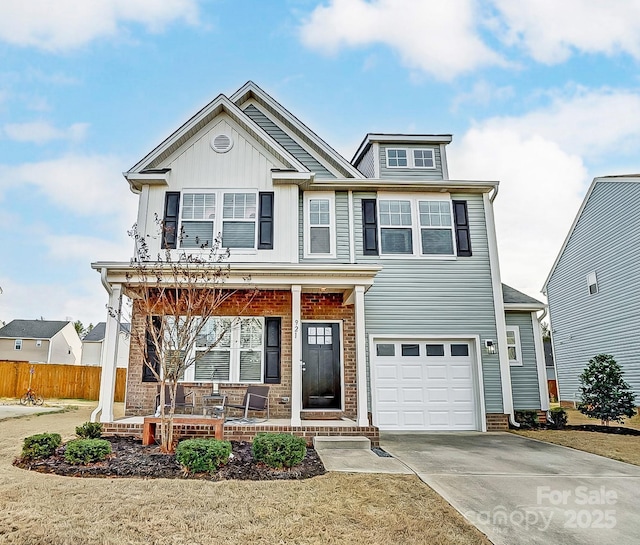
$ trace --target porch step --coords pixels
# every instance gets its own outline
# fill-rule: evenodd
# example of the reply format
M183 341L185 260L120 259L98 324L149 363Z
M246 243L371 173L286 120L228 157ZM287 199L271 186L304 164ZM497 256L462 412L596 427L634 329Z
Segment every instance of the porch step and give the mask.
M369 438L361 436L317 436L313 438L313 445L316 450L339 449L356 449L371 450L371 442Z

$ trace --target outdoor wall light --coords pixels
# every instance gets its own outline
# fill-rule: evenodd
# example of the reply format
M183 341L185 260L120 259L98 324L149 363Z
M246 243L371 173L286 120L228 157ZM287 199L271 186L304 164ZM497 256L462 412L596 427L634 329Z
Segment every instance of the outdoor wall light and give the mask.
M493 340L489 339L485 340L485 348L487 353L490 354L496 354L497 352L497 346Z

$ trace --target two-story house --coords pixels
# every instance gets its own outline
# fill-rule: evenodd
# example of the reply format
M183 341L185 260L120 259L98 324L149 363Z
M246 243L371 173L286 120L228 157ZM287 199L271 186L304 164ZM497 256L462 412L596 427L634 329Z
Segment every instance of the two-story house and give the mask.
M0 329L0 359L18 361L26 361L34 363L81 364L82 344L72 322L68 321L36 320L13 320Z
M543 291L548 297L553 348L557 376L559 400L568 405L580 400L580 376L591 358L602 353L611 354L624 371L624 377L640 400L640 276L640 174L596 177L589 188L543 287Z
M381 430L505 430L516 409L548 410L548 400L541 335L536 313L545 305L501 284L493 211L498 181L449 180L446 151L451 135L367 134L350 163L258 86L250 81L229 98L221 94L124 174L133 192L139 195L138 229L146 238L152 256L167 249L200 252L199 246L221 233L223 247L230 248L228 288L246 289L245 277L260 291L226 345L216 350L216 357L200 361L186 372L183 382L198 395L211 388L212 376L232 399L252 383L270 384L271 417L287 419L296 434L310 421L331 431L337 422L352 424L344 434L370 434ZM128 373L126 414L152 414L157 385L146 381L140 351L132 347ZM99 262L92 265L101 275L113 309L126 289L130 263ZM115 363L103 367L100 419L105 423L113 420L112 399ZM118 323L109 316L106 331L106 362L112 361ZM219 309L221 317L233 317L239 305L232 300ZM156 236L155 215L163 220L164 236ZM132 328L145 326L133 307Z

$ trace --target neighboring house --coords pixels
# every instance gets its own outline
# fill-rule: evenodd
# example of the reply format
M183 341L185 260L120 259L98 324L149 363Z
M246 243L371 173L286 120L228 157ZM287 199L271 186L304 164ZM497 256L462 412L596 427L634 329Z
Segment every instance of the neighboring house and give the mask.
M72 322L66 321L32 320L13 320L0 329L0 359L19 361L28 361L34 363L79 364L81 360L82 344Z
M580 400L579 377L592 357L601 353L611 354L622 367L625 379L631 386L636 396L640 396L640 271L640 175L598 177L594 179L589 189L542 289L548 299L554 356L560 400L566 402Z
M260 292L231 337L231 346L216 348L216 357L204 358L186 373L183 382L199 396L210 390L213 376L224 392L237 399L251 382L269 384L273 417L290 419L292 429L304 427L304 420L350 419L363 431L372 425L382 430L505 430L515 409L548 410L548 400L541 335L536 315L545 305L515 290L501 284L493 212L498 181L449 180L446 151L451 135L367 134L350 163L258 86L250 81L229 98L221 94L124 174L133 192L139 195L138 229L149 245L150 255L182 249L198 254L200 245L221 232L224 247L230 247L228 288L247 289L246 276ZM152 414L157 386L143 367L140 351L132 348L128 372L126 415ZM136 273L129 262L93 262L109 294L109 308L116 308ZM116 319L107 318L101 399L101 422L112 422ZM144 328L144 321L133 304L132 328ZM234 316L233 300L220 309L221 316ZM163 218L164 233L157 235L155 217Z
M101 365L104 357L104 341L106 326L106 322L99 322L82 340L82 365L97 366ZM125 369L128 365L129 357L130 335L129 324L120 324L120 330L117 349L117 367Z

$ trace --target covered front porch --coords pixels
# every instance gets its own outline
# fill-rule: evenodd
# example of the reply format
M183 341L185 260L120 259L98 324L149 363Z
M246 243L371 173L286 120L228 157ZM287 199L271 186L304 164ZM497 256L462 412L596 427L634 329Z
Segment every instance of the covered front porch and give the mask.
M356 265L297 265L263 265L258 269L243 265L231 265L231 273L225 282L225 289L239 290L258 289L258 294L242 317L255 317L267 320L276 317L280 326L278 379L274 383L264 370L263 383L270 385L271 418L261 423L242 423L226 422L224 428L225 439L247 440L264 431L286 432L308 438L319 435L368 436L375 445L378 439L377 429L370 425L367 397L366 347L364 297L380 267ZM132 347L128 371L125 419L114 419L113 396L116 354L115 335L119 327L117 313L110 312L108 316L99 405L91 419L103 423L105 433L141 435L144 416L154 414L157 383L145 381L141 347ZM129 264L117 263L96 263L92 266L101 272L105 287L109 293L109 308L119 308L133 280ZM318 365L333 365L334 397L308 387ZM182 380L184 389L194 391L194 399L201 400L212 388L212 380L204 380L193 372ZM220 390L237 404L249 385L237 380L237 373L235 381L219 382ZM203 424L193 425L186 422L178 423L178 436L208 436L212 432ZM143 320L138 319L134 302L131 331L146 327ZM220 312L222 316L234 316L234 304L232 300ZM175 420L189 416L178 415Z

